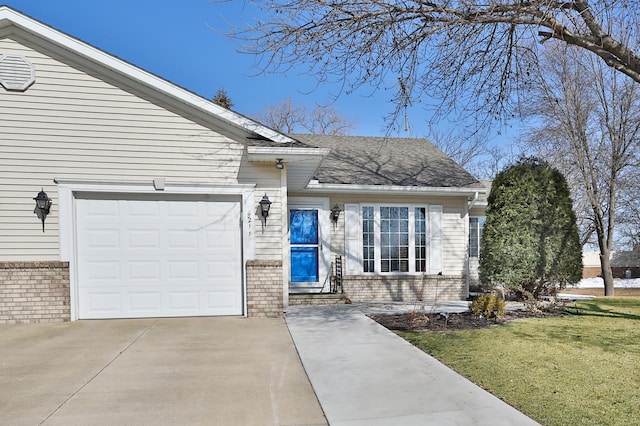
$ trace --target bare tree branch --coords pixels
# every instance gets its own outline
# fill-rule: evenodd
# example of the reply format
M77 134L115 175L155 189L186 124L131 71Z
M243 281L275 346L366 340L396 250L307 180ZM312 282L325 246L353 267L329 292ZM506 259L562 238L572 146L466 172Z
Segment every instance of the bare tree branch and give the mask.
M530 132L529 140L534 150L565 173L572 186L577 212L585 237L595 236L600 251L602 275L605 282L605 295L614 295L610 259L615 237L616 216L625 216L617 202L621 194L626 190L632 176L637 175L637 152L640 147L640 86L589 57L574 47L560 46L556 43L557 52L548 51L543 66L545 79L538 81L538 90L531 95L526 111L539 120L539 124Z
M265 110L259 113L254 115L255 119L276 130L286 133L305 133L329 135L348 135L351 130L355 127L355 123L339 113L336 109L330 106L322 106L316 105L310 113L304 105L294 105L289 97L285 101L267 106Z
M349 93L365 85L395 90L393 120L397 120L409 104L425 101L424 95L444 101L437 112L467 116L483 111L479 121L509 118L518 100L514 93L524 93L531 88L531 76L538 72L538 56L543 42L552 39L590 51L610 67L640 83L640 58L635 50L638 45L638 0L581 0L562 2L547 0L491 0L482 2L475 0L374 0L362 1L340 0L307 0L265 1L252 2L267 16L252 25L236 29L232 35L243 42L243 51L260 55L262 69L272 71L300 70L303 65L319 82L330 81L344 82L344 92Z

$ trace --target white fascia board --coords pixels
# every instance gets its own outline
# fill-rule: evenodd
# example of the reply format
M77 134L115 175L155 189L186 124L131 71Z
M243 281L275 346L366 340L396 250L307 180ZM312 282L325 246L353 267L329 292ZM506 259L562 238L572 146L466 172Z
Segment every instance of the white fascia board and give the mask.
M62 178L55 177L53 183L70 189L74 192L122 193L172 194L215 195L240 195L254 190L256 184L213 183L195 182L175 182L167 181L163 190L155 190L153 179L142 181L105 180Z
M288 162L309 161L320 161L331 151L327 148L306 148L284 147L267 147L247 146L248 160L254 162L271 162L280 159Z
M240 114L219 106L208 100L155 75L59 31L15 11L5 6L0 6L0 29L7 27L14 26L28 33L36 35L50 43L71 51L75 54L117 74L129 80L175 99L189 106L227 122L249 134L255 134L278 143L290 143L295 141L291 138Z
M353 194L384 194L407 195L434 196L462 196L473 197L475 194L487 192L483 189L459 187L432 187L410 186L378 185L335 184L323 184L316 181L312 181L307 186L303 192L306 193L314 193Z

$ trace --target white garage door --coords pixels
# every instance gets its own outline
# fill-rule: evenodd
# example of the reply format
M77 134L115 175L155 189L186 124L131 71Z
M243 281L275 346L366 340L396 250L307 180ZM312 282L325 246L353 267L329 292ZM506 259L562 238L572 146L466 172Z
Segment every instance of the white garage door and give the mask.
M155 195L121 196L86 196L76 198L78 286L78 318L83 319L226 315L240 315L243 311L240 200L208 196L168 196L160 198Z

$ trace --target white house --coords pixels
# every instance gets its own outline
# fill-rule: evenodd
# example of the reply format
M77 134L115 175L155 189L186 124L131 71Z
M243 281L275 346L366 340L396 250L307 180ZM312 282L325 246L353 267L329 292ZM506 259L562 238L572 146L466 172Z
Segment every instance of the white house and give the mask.
M342 276L340 291L353 300L416 300L424 298L461 299L468 294L467 276L473 275L475 248L486 187L424 139L402 139L284 135L4 6L0 12L0 322L66 321L79 319L217 315L279 316L288 307L290 294L331 292ZM35 199L46 197L52 205L37 209Z

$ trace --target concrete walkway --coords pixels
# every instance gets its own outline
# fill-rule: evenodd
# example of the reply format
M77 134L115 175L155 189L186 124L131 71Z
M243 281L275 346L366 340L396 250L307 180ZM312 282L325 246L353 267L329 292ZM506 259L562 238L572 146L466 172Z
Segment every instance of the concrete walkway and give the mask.
M288 309L286 321L305 369L330 425L335 426L374 425L537 425L534 421L458 374L364 315L368 312L389 313L410 310L415 306L394 304L354 304L329 306L295 306ZM434 308L426 307L427 311L459 312L467 309L466 302L454 302Z

